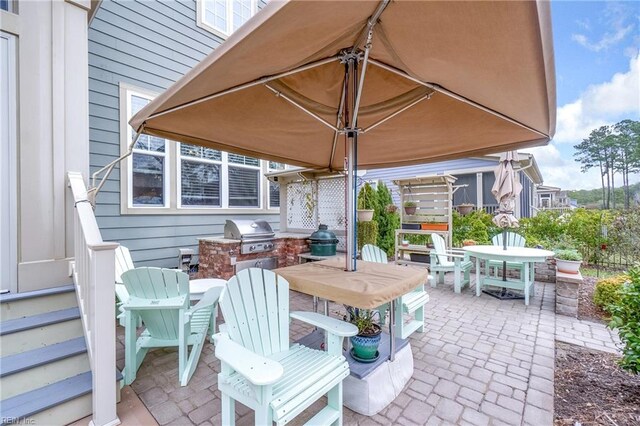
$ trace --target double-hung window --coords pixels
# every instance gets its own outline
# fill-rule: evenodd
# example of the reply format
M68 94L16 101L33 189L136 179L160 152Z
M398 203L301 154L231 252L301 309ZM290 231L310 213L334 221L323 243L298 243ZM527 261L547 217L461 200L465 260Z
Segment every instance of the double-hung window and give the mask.
M198 0L198 23L203 27L225 38L246 22L257 10L257 0Z
M129 160L129 167L131 171L129 178L129 207L166 207L168 195L167 174L167 141L162 138L142 134L138 139L133 148L133 153ZM129 118L134 115L148 103L152 98L143 94L128 91L127 101ZM135 131L128 125L128 139L132 141L135 136Z
M280 204L280 184L269 181L269 208L279 208ZM271 172L283 170L286 168L285 164L271 161L268 161L268 171Z
M180 207L196 206L207 207L222 207L222 152L214 149L182 143L180 146Z
M254 158L236 154L228 153L228 203L229 207L260 207L260 199L261 173L260 160Z

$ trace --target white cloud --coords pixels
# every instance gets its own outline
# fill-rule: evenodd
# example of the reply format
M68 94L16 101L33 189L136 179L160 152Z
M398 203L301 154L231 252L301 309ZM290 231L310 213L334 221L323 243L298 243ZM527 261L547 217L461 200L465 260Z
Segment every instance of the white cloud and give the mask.
M572 34L572 40L591 51L598 52L605 50L619 43L625 39L628 34L632 33L634 27L634 23L627 24L627 20L634 15L624 4L615 2L608 2L604 11L602 20L606 26L611 29L605 32L597 41L590 41L588 36L580 33ZM588 32L592 31L591 23L588 19L583 21L577 20L576 24Z
M617 73L607 82L589 86L585 92L575 101L560 107L557 112L557 130L554 138L554 142L576 144L588 136L592 129L605 125L609 125L626 118L637 119L640 115L640 53L630 60L629 71L622 73Z
M591 43L586 35L582 34L572 34L572 40L576 41L577 43L590 50L595 52L599 52L608 48L622 41L633 29L633 25L629 25L624 27L618 28L614 33L605 33L599 41Z

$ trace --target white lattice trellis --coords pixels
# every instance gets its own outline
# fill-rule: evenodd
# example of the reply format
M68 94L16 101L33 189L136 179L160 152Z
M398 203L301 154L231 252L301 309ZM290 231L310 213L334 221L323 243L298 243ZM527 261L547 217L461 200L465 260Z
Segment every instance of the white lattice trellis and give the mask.
M287 183L287 229L317 229L318 223L317 207L318 203L318 197L317 182L313 181L299 181Z

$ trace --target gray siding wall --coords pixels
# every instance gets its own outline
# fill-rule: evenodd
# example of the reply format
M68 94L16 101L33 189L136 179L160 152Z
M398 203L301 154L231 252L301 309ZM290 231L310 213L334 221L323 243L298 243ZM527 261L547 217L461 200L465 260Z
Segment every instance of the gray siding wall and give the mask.
M392 181L399 178L403 178L439 174L449 171L469 169L496 166L496 162L472 158L464 159L454 160L410 166L391 168L368 170L362 178L367 181L383 181L391 190L393 195L394 203L399 205L399 189ZM467 190L472 203L476 202L475 174L474 176L473 183ZM469 183L465 180L462 184ZM473 190L473 196L470 191Z
M521 172L520 175L520 181L523 187L522 191L520 195L520 216L528 218L532 217L532 201L533 187L534 185L531 179L525 173Z
M196 26L196 0L162 1L104 0L90 26L89 33L89 70L90 164L92 173L120 155L120 140L119 83L123 82L160 93L211 52L223 40ZM104 239L119 242L131 249L134 261L139 265L177 267L178 248L197 248L197 237L222 233L225 220L232 217L223 214L197 215L120 215L120 170L116 167L97 198L96 216ZM257 215L247 217L267 219L276 229L279 222L278 214Z

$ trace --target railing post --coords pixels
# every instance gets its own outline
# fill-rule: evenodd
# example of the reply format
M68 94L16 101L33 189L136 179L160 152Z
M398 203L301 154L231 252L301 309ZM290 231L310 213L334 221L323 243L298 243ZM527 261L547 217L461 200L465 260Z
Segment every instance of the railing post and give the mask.
M94 327L91 331L91 337L94 343L93 358L93 418L90 424L97 426L109 426L121 424L116 412L116 383L115 378L116 352L115 348L116 342L115 321L113 317L113 303L115 299L114 277L115 273L115 249L119 247L117 243L101 243L87 247L91 250L90 281L92 283L91 300L90 304L93 309Z

